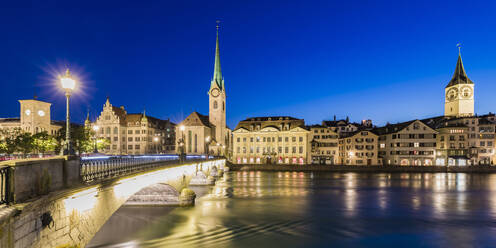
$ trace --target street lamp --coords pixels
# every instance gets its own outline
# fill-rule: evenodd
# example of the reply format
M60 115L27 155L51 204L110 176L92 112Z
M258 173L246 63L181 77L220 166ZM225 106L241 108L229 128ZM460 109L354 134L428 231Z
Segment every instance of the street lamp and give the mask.
M180 162L183 162L185 157L185 143L184 136L185 126L180 124L179 129L181 132L181 138L180 138L178 143L179 143L179 153Z
M69 69L67 69L65 75L61 77L60 78L60 82L62 87L65 91L66 99L66 136L65 147L63 153L65 155L72 155L73 153L70 137L70 119L69 104L71 93L74 90L76 82L71 76Z
M210 158L209 157L209 145L211 138L212 137L208 136L205 138L205 143L206 159Z
M98 125L94 125L92 128L95 132L94 141L95 139L94 144L94 152L95 154L98 153L97 144L97 136L99 128L99 126Z

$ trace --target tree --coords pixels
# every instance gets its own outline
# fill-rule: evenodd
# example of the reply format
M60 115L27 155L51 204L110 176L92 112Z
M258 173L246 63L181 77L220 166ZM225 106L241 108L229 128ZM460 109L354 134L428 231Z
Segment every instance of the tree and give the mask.
M49 135L46 131L42 131L44 132L37 133L33 135L33 137L34 149L38 152L42 154L43 154L48 151L55 151L57 141L56 140L54 136Z
M15 137L15 142L17 147L17 151L21 152L24 156L31 153L34 149L35 148L34 143L33 135L30 134L32 133L25 132L21 132L20 134Z
M85 152L89 152L93 151L94 147L94 142L93 137L94 135L92 130L83 126L75 125L71 125L71 137L72 147L77 154L81 154ZM62 149L65 139L66 128L64 126L58 134L56 138L58 142L57 149Z
M17 137L18 136L23 132L20 128L14 128L16 129L6 130L2 130L0 134L1 139L0 142L0 153L10 154L14 154L18 150Z

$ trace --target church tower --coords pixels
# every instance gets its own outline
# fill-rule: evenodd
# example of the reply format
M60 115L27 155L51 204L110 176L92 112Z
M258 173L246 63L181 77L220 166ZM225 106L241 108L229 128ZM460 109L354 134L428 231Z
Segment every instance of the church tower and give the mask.
M219 26L217 23L217 32L216 43L215 58L213 79L211 81L210 89L208 93L209 97L209 122L215 126L212 130L212 135L216 142L221 145L227 145L226 142L226 95L224 83L224 78L222 77L220 61L219 40Z
M462 60L460 50L454 74L451 80L445 88L445 116L463 117L470 116L474 116L474 84L468 77L465 71Z

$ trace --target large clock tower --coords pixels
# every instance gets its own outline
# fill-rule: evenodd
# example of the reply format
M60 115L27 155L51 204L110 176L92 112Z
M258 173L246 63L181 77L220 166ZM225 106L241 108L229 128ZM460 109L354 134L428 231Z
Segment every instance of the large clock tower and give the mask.
M217 25L217 33L216 44L215 59L213 79L212 78L210 89L208 93L209 95L209 122L214 125L212 131L212 135L216 143L222 146L228 146L228 142L226 142L226 99L226 95L224 83L224 78L222 77L220 61L219 40L219 25Z
M453 77L448 84L445 89L445 116L465 117L474 115L474 83L470 80L466 74L462 61L461 54L459 53L458 59Z

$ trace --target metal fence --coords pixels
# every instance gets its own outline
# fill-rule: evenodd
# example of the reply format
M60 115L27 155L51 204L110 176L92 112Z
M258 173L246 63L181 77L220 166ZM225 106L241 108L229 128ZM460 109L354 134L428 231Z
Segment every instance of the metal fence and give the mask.
M10 199L9 192L10 194L9 185L9 172L10 168L6 166L4 167L0 167L0 204L8 203Z
M171 164L176 164L180 161L178 156L120 156L118 157L110 157L91 159L81 159L81 179L85 182L89 182L97 180L106 179L128 174L151 169ZM201 159L197 157L189 156L185 160L191 161Z

